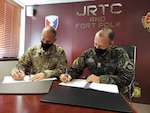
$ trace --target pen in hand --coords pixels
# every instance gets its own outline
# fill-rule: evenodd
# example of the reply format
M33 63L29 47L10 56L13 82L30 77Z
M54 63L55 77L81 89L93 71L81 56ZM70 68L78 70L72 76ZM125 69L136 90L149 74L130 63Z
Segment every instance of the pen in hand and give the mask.
M19 73L21 73L21 70L18 68Z
M68 72L67 67L65 73L67 80L68 83L72 78L70 74Z
M68 69L66 68L65 72L67 79L68 77Z
M13 75L13 78L16 80L23 80L24 78L24 74L20 68L17 68L18 72Z
M32 67L30 70L29 77L30 79L31 77L32 71Z
M25 73L19 68L17 68L19 73L21 73L18 75L23 75Z

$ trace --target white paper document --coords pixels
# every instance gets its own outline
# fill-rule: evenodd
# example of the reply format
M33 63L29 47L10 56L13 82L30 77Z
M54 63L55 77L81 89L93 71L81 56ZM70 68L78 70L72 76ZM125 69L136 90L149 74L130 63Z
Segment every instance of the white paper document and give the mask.
M87 81L84 79L73 79L72 81L65 83L62 82L58 84L60 85L74 87L83 88L87 89L91 89L101 91L113 93L119 93L118 86L114 84L110 84L96 83L92 82L92 83L85 82Z
M73 79L72 81L65 83L61 82L61 83L58 84L60 85L66 86L75 87L84 88L87 83L86 80L82 79Z
M20 80L19 82L19 80L15 80L10 76L5 76L3 82L4 83L12 83L25 82L31 82L31 80L29 80L30 76L28 75L27 74L24 78L24 80ZM48 78L40 80L39 81L53 80L57 80L57 78L53 77L55 78Z
M95 90L96 90L108 92L115 93L119 93L118 86L114 84L110 84L96 83L92 82L90 86L88 87Z

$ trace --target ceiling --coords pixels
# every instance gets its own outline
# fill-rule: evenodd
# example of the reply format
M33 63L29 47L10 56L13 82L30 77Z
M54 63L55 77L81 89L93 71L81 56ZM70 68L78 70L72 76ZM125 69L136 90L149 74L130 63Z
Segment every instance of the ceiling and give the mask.
M51 4L61 3L65 3L78 2L92 1L96 1L94 0L11 0L13 1L23 5L38 5Z

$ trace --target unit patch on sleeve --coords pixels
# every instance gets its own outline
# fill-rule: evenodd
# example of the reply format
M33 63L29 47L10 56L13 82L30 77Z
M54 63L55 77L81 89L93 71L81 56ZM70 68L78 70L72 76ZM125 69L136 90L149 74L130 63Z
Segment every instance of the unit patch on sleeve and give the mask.
M133 72L134 70L134 64L130 62L125 62L124 67L123 65L123 69L124 69L129 72Z

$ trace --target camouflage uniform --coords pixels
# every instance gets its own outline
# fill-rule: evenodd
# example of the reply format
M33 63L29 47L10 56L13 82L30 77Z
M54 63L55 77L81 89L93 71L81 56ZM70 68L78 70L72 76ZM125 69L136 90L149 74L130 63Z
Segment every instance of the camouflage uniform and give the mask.
M25 72L25 74L36 74L42 72L44 72L46 76L46 78L56 76L58 77L62 72L63 74L67 66L67 62L66 55L63 49L59 46L55 44L52 45L46 52L41 48L41 44L38 44L34 46L29 48L25 53L19 60L16 66L17 67L21 69L21 70ZM13 68L12 73L16 70L14 69Z
M84 68L88 67L89 72L87 76L91 74L94 74L100 77L100 82L103 83L110 84L114 84L118 85L119 88L122 93L126 96L128 95L128 92L127 87L131 82L133 78L135 69L134 70L135 66L134 65L129 58L129 57L126 51L123 49L119 47L115 46L111 46L105 54L97 57L95 52L94 48L91 48L87 50L73 62L73 64L69 72L69 73L72 77L73 78L78 78L83 72Z

